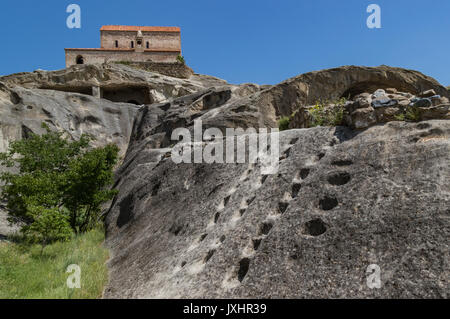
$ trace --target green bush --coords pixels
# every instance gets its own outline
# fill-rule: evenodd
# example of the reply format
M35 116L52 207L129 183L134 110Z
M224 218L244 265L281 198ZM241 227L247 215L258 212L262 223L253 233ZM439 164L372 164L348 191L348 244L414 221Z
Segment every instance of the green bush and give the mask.
M280 119L278 122L278 126L280 131L288 130L289 128L290 121L290 117L286 116L285 116L281 118Z
M345 108L344 107L346 100L345 97L333 102L323 101L318 101L315 106L307 110L311 119L311 123L310 127L323 126L338 126L343 124L343 120ZM328 107L329 104L334 104L334 106Z
M70 239L72 234L72 230L68 220L67 215L64 214L56 208L47 208L40 206L30 206L28 214L34 220L31 224L23 226L22 231L26 238L31 242L41 243L44 248L49 243L57 241L66 241Z
M186 61L185 63L185 58L183 56L179 55L177 57L177 61L184 65L185 65Z
M396 120L401 121L407 121L416 122L420 121L421 117L420 111L419 108L410 106L406 108L405 112L394 116Z
M0 153L0 164L9 167L17 167L18 173L7 172L0 174L0 180L4 183L2 195L2 199L6 202L11 221L22 224L21 232L30 240L39 242L44 245L54 241L67 239L72 231L76 233L84 232L96 226L99 222L100 209L101 204L112 198L116 192L108 188L113 179L113 170L118 158L118 146L110 145L100 148L90 148L91 137L83 135L77 141L69 141L63 138L63 133L51 131L47 126L43 125L46 130L46 134L40 135L33 134L27 139L11 142L7 153Z
M408 107L406 111L406 119L410 120L411 121L416 122L420 121L421 116L419 108L415 107Z

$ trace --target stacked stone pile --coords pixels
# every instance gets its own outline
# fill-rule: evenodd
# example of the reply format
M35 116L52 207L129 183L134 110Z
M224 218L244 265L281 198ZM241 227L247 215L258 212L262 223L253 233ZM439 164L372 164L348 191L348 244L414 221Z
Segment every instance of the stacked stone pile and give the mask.
M365 129L380 123L385 123L393 121L410 121L415 122L434 119L450 119L450 104L448 98L437 94L433 89L422 92L416 95L406 92L401 92L394 88L389 88L385 89L378 89L372 93L366 92L355 95L344 103L334 102L324 103L323 107L329 112L333 113L333 109L338 107L343 109L342 125L350 127L354 129ZM306 128L314 126L310 111L315 105L310 105L301 108L293 114L289 126L291 128Z
M434 90L428 90L421 93L416 96L410 93L400 92L393 88L376 90L373 94L367 93L362 93L356 96L345 104L345 124L353 128L360 129L364 129L379 123L384 123L401 119L418 121L422 120L437 119L450 119L449 101L448 98L437 95ZM416 114L414 118L408 118L407 113Z

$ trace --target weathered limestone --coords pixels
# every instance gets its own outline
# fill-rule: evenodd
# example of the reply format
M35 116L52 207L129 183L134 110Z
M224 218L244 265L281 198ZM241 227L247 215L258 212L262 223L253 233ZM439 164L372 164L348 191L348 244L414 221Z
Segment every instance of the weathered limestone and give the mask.
M170 149L156 149L138 139L132 140L125 163L118 172L117 184L119 191L107 216L107 244L113 254L109 263L110 281L103 296L107 298L449 298L449 204L450 121L441 120L416 123L393 122L356 133L347 128L316 128L281 132L281 150L283 154L278 175L261 176L259 165L239 164L175 164L170 158ZM381 268L382 289L370 289L367 285L366 268L373 263ZM151 131L152 111L141 113L136 125L143 128L139 135L144 136Z
M139 99L139 94L142 100L136 102L140 104L148 104L161 102L174 97L178 97L197 92L209 87L221 85L227 85L227 82L213 77L194 74L188 79L181 79L139 69L120 64L113 63L111 64L89 65L78 65L66 69L55 71L37 71L30 73L25 73L13 74L8 76L0 77L0 81L10 86L19 86L27 88L33 88L54 90L92 95L92 87L99 87L102 89L104 98L111 98L112 95L122 96L122 100L114 100L117 102L127 102L134 99Z
M150 72L153 72L172 77L184 79L190 79L194 73L194 72L191 68L186 65L182 63L169 63L139 62L127 62L125 64L131 67Z
M9 88L0 83L0 152L6 151L10 141L24 138L31 132L40 134L46 131L40 126L44 121L50 128L65 131L68 137L78 138L83 133L88 133L95 137L94 145L104 145L108 143L114 143L119 146L121 155L125 155L135 115L138 109L135 105L123 103L114 103L104 99L100 99L87 95L48 90L34 89L27 89L19 87Z
M75 137L84 132L94 134L99 144L117 142L126 157L117 172L116 186L119 192L106 214L107 244L111 249L110 282L104 294L105 298L172 298L432 298L449 298L449 222L450 134L448 92L434 80L418 72L382 66L377 68L345 67L304 74L274 86L231 85L217 78L195 74L186 79L174 78L121 65L78 65L61 71L24 73L0 78L0 148L6 149L9 142L33 132L39 133L42 121ZM259 164L175 164L171 159L171 133L175 128L186 127L191 129L195 119L201 119L205 127L217 127L223 130L229 127L276 127L278 118L322 99L348 98L349 127L322 127L281 132L280 173L267 176L261 175ZM382 289L370 289L367 285L366 267L376 263L381 269ZM395 117L411 106L420 111L419 123L398 122ZM4 230L0 211L0 239ZM132 99L142 106L122 103Z
M388 94L388 90L379 89L372 93L366 92L357 95L343 105L343 109L344 115L342 125L357 129L365 129L376 124L402 120L413 121L436 119L450 119L450 113L448 113L449 99L438 95L429 95L434 93L434 89L426 94L419 94L419 96L429 96L427 97L417 97L410 93L401 92L391 88L389 92L397 92ZM309 113L313 105L299 108L291 118L289 125L290 128L307 128L312 126L312 115ZM338 106L331 103L324 105L325 109L330 110Z

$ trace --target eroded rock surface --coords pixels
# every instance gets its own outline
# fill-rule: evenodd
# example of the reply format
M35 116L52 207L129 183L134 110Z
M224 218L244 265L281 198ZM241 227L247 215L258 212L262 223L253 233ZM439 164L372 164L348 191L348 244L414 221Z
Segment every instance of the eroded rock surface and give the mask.
M432 89L438 95L442 97L450 97L448 90L432 78L415 71L385 66L375 67L346 66L337 68L306 73L290 79L272 87L252 95L237 102L233 107L245 107L249 109L258 109L263 117L261 122L276 127L276 120L281 116L289 116L294 112L303 107L314 104L318 101L326 99L331 100L336 100L342 97L350 99L359 94L366 92L373 92L378 89L394 88L399 91L416 95L424 91Z
M120 190L107 213L107 244L111 249L110 282L103 295L107 298L263 298L290 298L449 297L449 184L450 124L445 99L449 97L449 91L433 79L418 72L383 66L375 68L350 66L307 73L273 86L262 86L251 84L233 85L213 77L195 74L186 79L174 78L121 65L78 65L61 71L24 73L0 78L0 151L6 150L10 141L27 136L30 132L41 133L41 121L76 138L83 132L95 135L99 146L111 141L118 144L125 158L117 173L116 189ZM258 164L176 164L171 160L172 132L179 127L193 128L194 120L201 119L205 128L249 128L276 127L278 119L322 99L333 100L348 97L352 102L347 105L369 124L361 128L348 122L349 127L295 129L281 133L280 171L273 175L262 175ZM415 106L426 110L419 123L397 122L392 99L399 103L428 103ZM367 267L374 264L380 266L382 289L370 289L367 285ZM0 233L8 231L0 213ZM431 97L440 95L439 102Z
M170 158L170 149L154 149L132 142L124 165L119 172L117 186L120 191L107 216L107 244L111 248L110 283L105 292L106 298L366 298L370 297L407 298L431 297L449 298L449 224L450 190L448 182L450 173L450 121L427 121L419 123L393 122L358 133L346 128L320 128L285 131L281 133L281 160L279 174L261 176L259 165L239 164L175 164ZM366 270L371 263L381 267L382 289L369 289Z
M222 104L231 99L235 99L259 90L258 85L229 85L226 81L210 76L194 74L186 80L137 69L118 64L104 64L102 65L83 65L57 71L38 71L30 73L23 73L0 77L0 152L5 152L10 142L19 139L26 138L31 133L41 134L45 130L40 126L44 121L50 128L65 132L69 138L78 138L84 132L95 137L94 146L102 146L108 143L116 143L119 147L121 156L125 156L136 115L139 109L150 107L143 104L157 102L172 103L168 100L179 97L180 101L192 99L195 104L186 110L182 104L178 111L167 112L167 122L156 118L156 124L152 122L156 130L155 146L161 146L157 135L167 130L163 127L174 118L180 118L174 124L183 125L182 117L189 121L198 114ZM4 236L16 229L10 229L2 216L0 234ZM103 99L95 95L95 88L102 90ZM151 108L152 116L158 116L157 108ZM198 99L190 98L190 95L196 96L199 91Z
M364 129L381 123L385 123L393 121L410 121L417 122L425 120L438 119L450 119L450 106L449 99L444 96L437 95L433 89L419 93L417 96L410 93L397 91L394 87L386 89L379 89L372 93L366 92L358 94L349 100L346 100L322 102L318 104L301 107L290 117L289 128L306 128L316 126L314 117L311 112L318 107L322 108L322 117L329 116L334 117L338 116L337 108L340 108L342 120L339 124L356 129Z
M77 65L57 71L37 71L30 73L21 73L0 77L0 81L6 84L28 88L48 89L92 95L95 87L101 88L101 96L114 102L131 102L137 104L148 104L161 102L171 98L184 96L215 85L227 85L226 81L212 77L195 74L188 79L182 79L137 69L129 66L114 64L87 65Z
M104 99L98 99L87 95L49 90L35 89L27 89L20 87L8 88L0 83L0 152L5 152L10 142L14 140L25 138L31 133L41 134L45 131L40 124L45 123L51 128L66 132L69 138L79 138L82 133L87 133L96 138L93 145L105 145L110 142L118 145L123 156L126 151L135 115L138 109L137 105L122 103L114 103Z

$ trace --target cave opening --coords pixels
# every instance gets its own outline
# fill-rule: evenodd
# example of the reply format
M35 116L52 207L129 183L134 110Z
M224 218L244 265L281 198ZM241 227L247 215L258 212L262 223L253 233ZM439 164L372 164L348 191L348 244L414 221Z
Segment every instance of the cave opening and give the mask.
M401 87L398 86L398 83L390 83L389 81L385 82L361 82L354 85L347 89L341 96L341 98L352 99L356 96L362 93L367 93L371 94L375 92L375 91L379 89L383 89L394 88L402 92L417 94L416 90L412 87L403 86Z
M136 105L151 104L153 103L148 87L142 86L119 86L115 87L102 87L103 98L109 100L113 102L119 102L135 104Z
M115 86L113 87L100 87L101 92L99 96L112 102L125 103L136 104L134 105L153 104L153 98L152 98L148 87L144 86ZM85 95L94 96L92 86L50 86L41 86L38 88L42 89L55 90L64 92L77 93Z

